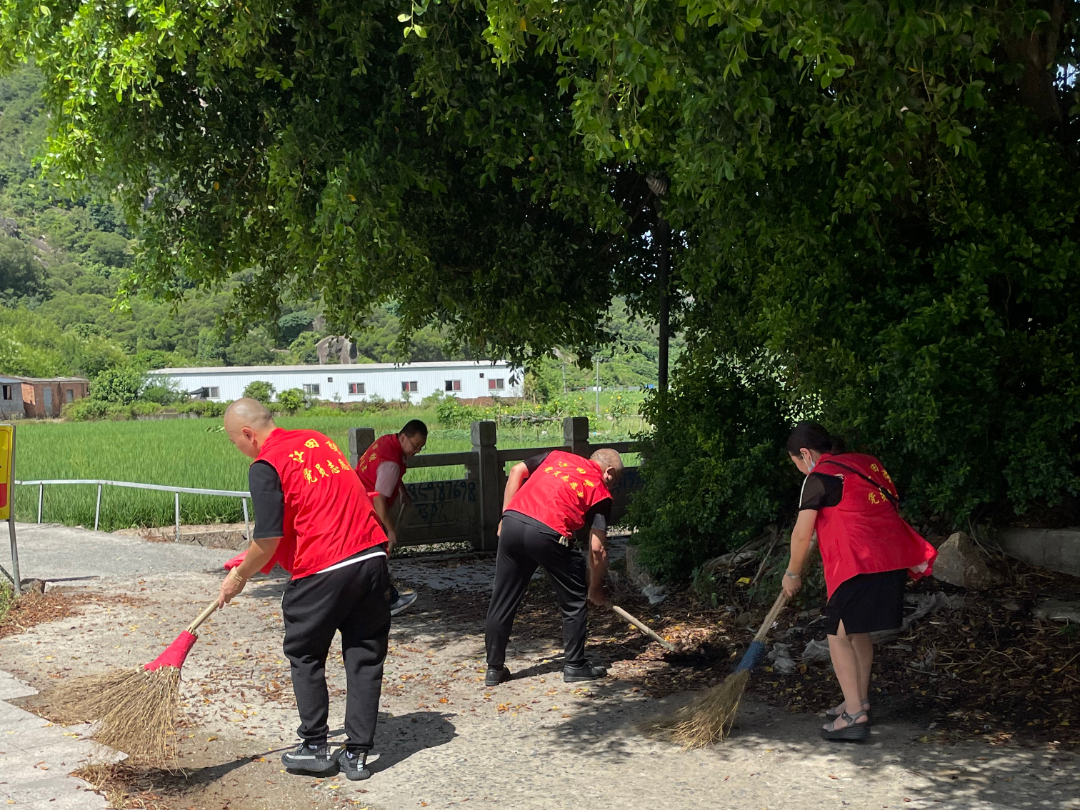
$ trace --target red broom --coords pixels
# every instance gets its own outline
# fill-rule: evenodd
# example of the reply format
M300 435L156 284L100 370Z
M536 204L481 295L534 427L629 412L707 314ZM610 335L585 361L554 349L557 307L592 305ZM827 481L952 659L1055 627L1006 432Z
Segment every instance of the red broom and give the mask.
M195 632L219 607L216 599L153 661L135 670L115 670L104 674L84 676L59 685L43 697L45 712L62 720L83 722L100 721L100 726L92 737L103 744L128 754L129 761L154 765L166 765L172 761L182 665L197 639Z

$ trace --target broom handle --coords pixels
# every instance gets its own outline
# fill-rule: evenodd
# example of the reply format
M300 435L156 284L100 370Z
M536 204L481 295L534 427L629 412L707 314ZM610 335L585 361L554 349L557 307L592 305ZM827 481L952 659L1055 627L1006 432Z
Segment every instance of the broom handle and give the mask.
M623 609L618 606L612 605L612 611L635 627L647 636L667 649L672 650L673 645L661 637L653 630Z
M194 634L199 627L218 609L218 602L216 599L210 603L196 619L191 623L187 629L188 633Z
M774 604L754 637L754 642L759 642L763 641L772 625L786 605L788 600L786 595L782 589ZM808 547L807 556L812 553L817 542L817 536L815 532Z

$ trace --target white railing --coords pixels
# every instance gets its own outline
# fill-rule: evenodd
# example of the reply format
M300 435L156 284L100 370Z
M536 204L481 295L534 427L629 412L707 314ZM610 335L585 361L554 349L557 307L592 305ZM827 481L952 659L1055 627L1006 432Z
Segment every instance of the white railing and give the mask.
M38 502L37 523L43 523L43 511L44 491L45 485L97 485L97 493L95 511L94 530L98 531L103 487L107 486L168 492L174 493L174 506L176 541L180 539L180 494L204 495L241 498L247 539L251 538L248 506L249 492L182 487L95 479L53 479L46 480L15 481L14 485L27 486L35 486L39 487Z

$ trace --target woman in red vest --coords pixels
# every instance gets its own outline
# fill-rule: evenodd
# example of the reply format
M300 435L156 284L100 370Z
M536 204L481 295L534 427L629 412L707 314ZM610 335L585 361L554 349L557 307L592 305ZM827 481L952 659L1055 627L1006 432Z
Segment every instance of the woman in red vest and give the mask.
M815 530L823 560L828 599L824 614L831 660L845 700L825 714L828 721L821 733L826 740L865 740L869 735L869 681L874 652L869 633L899 628L902 622L904 587L908 577L917 578L929 573L937 551L899 515L897 491L882 463L868 454L841 453L826 430L815 422L800 422L787 441L787 450L797 468L806 475L802 490L799 515L791 536L791 556L783 581L784 592L792 598L801 586L801 575Z

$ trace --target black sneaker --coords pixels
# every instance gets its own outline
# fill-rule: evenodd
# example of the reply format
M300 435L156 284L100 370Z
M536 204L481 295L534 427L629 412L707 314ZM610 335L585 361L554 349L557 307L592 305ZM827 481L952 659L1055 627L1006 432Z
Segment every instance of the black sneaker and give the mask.
M507 667L503 666L502 668L488 668L486 673L485 682L485 686L489 687L493 687L512 679L512 675L510 671Z
M352 752L345 749L340 755L339 761L347 779L351 781L361 781L369 778L373 775L366 765L367 752Z
M324 776L334 776L339 770L337 757L331 753L330 746L325 743L319 744L311 744L302 741L297 748L282 755L281 761L287 770L307 775Z
M390 612L391 616L395 616L409 607L417 600L418 596L417 592L410 592L403 594L397 593L396 588L393 594L397 594L391 604Z
M581 666L564 666L564 682L570 683L575 682L590 681L605 677L607 673L606 667L600 666L593 666L587 662Z

